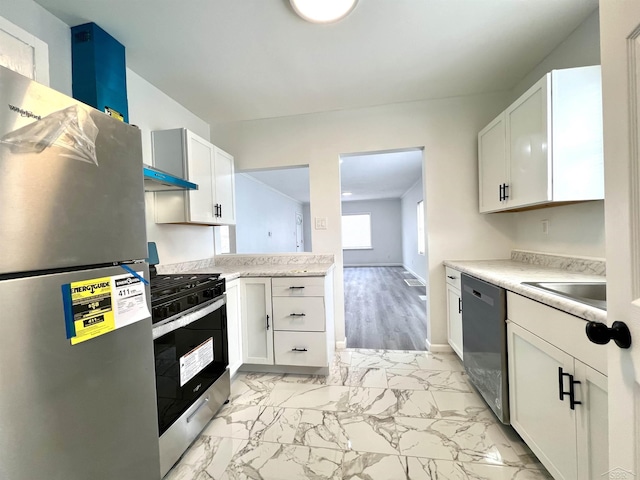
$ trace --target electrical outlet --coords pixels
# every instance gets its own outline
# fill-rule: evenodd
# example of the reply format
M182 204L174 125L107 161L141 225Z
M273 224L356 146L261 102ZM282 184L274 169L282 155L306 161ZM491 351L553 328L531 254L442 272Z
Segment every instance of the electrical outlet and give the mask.
M542 230L542 234L544 235L548 235L549 233L549 220L546 219L541 221Z

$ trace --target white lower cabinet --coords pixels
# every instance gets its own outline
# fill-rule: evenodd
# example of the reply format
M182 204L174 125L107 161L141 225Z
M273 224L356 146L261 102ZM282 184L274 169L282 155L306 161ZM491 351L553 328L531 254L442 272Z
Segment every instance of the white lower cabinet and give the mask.
M265 364L270 365L274 364L271 291L271 278L242 278L240 282L241 288L241 323L243 343L243 362L251 364Z
M327 367L335 349L335 342L333 330L333 275L331 271L324 277L282 277L272 278L241 278L243 355L243 363L286 366Z
M509 311L509 319L507 328L511 424L556 480L597 480L608 471L607 377L543 338L544 331L533 333L510 319L513 312ZM516 307L515 317L535 328L545 328L545 321L538 316L531 317L531 313L544 314L544 309L548 309L555 316L561 312L521 297L515 302L509 302L507 308ZM561 314L560 321L555 330L564 330L573 336L577 349L576 354L589 356L590 352L580 350L585 322L569 315ZM523 311L521 307L528 307L530 302L535 305L528 311ZM576 327L583 327L571 332L574 321ZM601 354L606 355L605 349L601 349Z
M448 342L457 355L462 359L463 357L463 341L462 318L462 307L463 309L461 294L461 272L446 266L446 286L447 298Z
M276 331L274 334L275 363L279 365L291 365L302 366L323 367L328 364L326 342L327 340L324 332L318 332Z
M226 304L227 324L228 346L228 357L230 374L232 377L243 363L243 341L241 331L240 279L236 279L226 283Z

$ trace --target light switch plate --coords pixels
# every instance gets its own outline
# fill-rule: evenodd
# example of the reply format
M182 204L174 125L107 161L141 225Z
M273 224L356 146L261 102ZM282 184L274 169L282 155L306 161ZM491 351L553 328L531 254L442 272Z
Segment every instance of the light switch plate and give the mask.
M326 230L327 228L327 218L325 217L315 217L315 229L318 230Z

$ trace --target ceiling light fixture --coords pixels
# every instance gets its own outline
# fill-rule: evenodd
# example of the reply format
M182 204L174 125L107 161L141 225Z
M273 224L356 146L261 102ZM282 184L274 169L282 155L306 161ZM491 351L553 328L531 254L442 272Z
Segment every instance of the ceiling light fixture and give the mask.
M348 15L356 6L358 0L290 0L291 5L297 14L305 20L314 23L330 23L338 21Z

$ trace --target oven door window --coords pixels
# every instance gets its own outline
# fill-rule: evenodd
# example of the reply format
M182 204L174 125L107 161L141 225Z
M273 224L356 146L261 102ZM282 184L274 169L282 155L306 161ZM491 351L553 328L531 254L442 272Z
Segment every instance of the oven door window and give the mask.
M155 340L154 345L159 424L160 434L164 433L224 372L228 364L226 320L225 308L223 307L188 325L173 331Z

